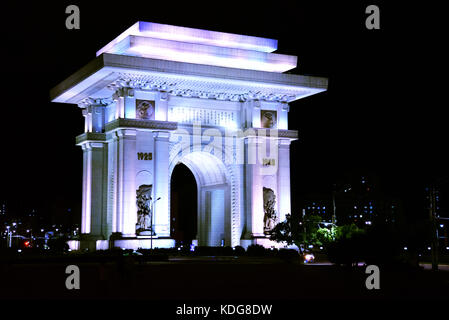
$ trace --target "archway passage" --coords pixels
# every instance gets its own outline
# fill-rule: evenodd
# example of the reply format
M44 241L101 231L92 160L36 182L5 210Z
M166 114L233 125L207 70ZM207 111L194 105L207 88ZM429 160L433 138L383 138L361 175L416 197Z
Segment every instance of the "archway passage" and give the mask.
M197 235L197 186L195 178L191 171L183 164L179 163L175 167L171 176L170 214L171 224L171 237L175 240L177 245L183 244L188 246L194 238L195 239Z

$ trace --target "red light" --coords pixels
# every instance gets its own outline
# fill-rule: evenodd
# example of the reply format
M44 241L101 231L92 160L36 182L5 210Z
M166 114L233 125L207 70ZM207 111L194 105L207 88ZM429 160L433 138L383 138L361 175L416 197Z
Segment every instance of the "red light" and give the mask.
M25 247L29 247L30 245L30 241L25 241L24 243Z

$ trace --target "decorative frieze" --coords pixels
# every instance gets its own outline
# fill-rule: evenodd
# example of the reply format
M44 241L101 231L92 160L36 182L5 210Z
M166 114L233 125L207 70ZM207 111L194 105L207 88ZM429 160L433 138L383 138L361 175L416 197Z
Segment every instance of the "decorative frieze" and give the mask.
M277 88L274 86L264 86L254 83L250 85L246 84L234 84L230 82L213 81L209 79L180 77L156 75L147 75L123 73L118 78L106 87L115 92L120 92L124 87L126 91L135 89L147 91L160 91L170 95L177 96L228 101L238 101L259 100L275 102L288 102L297 99L297 95L303 95L312 94L306 89L298 91L297 88L290 90L283 88Z

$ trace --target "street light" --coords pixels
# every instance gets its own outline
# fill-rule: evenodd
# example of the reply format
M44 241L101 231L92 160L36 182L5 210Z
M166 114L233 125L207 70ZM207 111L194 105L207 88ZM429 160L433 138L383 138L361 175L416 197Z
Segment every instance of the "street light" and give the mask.
M152 207L150 220L151 228L150 226L151 232L150 245L152 251L153 247L153 238L156 234L153 229L153 225L154 207L154 203L162 198L160 197L158 197L158 198L152 201Z
M7 228L7 245L10 249L11 245L11 239L10 226L5 227Z

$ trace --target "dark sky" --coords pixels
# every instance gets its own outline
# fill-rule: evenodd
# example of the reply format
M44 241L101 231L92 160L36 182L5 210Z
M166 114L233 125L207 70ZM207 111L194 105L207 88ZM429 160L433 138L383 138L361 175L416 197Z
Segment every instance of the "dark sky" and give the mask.
M299 130L301 139L292 146L292 191L295 199L311 192L328 192L330 183L348 171L373 172L379 176L387 193L404 199L410 211L421 211L417 199L421 197L425 184L448 174L447 163L448 116L442 111L448 106L443 96L446 90L447 49L442 49L447 36L442 8L407 2L392 5L380 1L331 4L317 1L264 1L254 2L210 1L203 4L147 1L101 2L60 1L56 4L34 1L29 3L16 1L2 4L1 18L2 42L1 163L0 201L6 201L10 211L18 214L27 212L33 208L48 216L59 214L70 207L79 214L81 198L82 152L74 143L74 137L82 132L84 127L80 109L73 105L49 103L49 90L95 57L95 52L138 20L279 39L279 53L298 55L299 66L292 73L329 77L329 92L291 103L290 128ZM365 25L365 7L370 4L379 4L381 16L381 30L366 30ZM70 4L79 4L81 15L81 30L65 29L65 7Z

